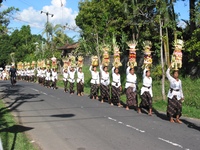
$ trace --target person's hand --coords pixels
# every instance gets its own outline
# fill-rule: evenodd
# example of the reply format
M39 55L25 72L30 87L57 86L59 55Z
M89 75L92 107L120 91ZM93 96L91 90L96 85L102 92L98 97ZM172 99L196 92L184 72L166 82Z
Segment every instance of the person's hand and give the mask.
M181 98L181 102L184 102L184 98Z
M120 91L122 91L122 86L120 86Z

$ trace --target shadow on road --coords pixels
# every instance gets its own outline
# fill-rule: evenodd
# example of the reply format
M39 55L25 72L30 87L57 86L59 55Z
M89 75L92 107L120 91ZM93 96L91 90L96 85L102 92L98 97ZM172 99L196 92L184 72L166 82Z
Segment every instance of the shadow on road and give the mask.
M9 147L10 143L10 137L13 137L8 133L12 133L14 134L11 150L14 150L15 148L16 143L17 139L17 134L20 133L33 129L33 128L20 125L10 125L14 123L12 122L7 122L7 113L10 112L15 111L16 113L20 113L19 112L17 108L23 104L29 102L40 102L45 100L33 100L31 99L36 98L40 95L38 94L24 94L22 93L25 87L19 84L17 84L13 86L7 81L1 81L0 84L0 99L8 99L7 103L6 101L7 106L0 109L0 132L5 132L4 137L3 135L4 140L4 144L3 142L4 147ZM19 114L18 116L17 114L19 123L21 123L21 119Z
M15 148L15 146L17 138L17 134L20 133L28 131L34 128L30 127L26 127L21 125L12 125L14 126L7 127L0 130L0 133L5 132L7 136L7 137L11 137L7 134L9 133L13 133L14 135L11 149L12 150L16 149ZM4 145L7 144L9 143L4 143Z
M193 123L185 119L182 119L181 117L181 121L186 125L187 125L188 128L194 129L200 131L200 126L196 125ZM157 110L153 109L153 111L157 117L161 118L162 120L169 121L169 119L166 114L158 112Z
M51 117L55 117L66 118L74 117L76 115L72 114L59 114L55 115L51 115Z

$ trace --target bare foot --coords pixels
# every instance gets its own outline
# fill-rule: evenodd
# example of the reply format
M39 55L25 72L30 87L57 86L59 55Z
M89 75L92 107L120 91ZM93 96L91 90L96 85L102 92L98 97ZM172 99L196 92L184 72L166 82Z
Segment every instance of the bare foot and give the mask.
M126 110L129 110L129 107L126 107Z
M172 117L170 120L171 123L174 123L174 121Z
M96 100L98 100L99 99L97 95Z
M104 103L103 99L102 101L101 99L101 103Z
M118 108L119 106L120 108L124 106L120 104L118 104Z
M113 103L111 103L111 106L113 106Z
M183 122L178 119L176 119L176 123L183 124L181 123Z
M141 114L141 109L139 107L137 112L140 114Z

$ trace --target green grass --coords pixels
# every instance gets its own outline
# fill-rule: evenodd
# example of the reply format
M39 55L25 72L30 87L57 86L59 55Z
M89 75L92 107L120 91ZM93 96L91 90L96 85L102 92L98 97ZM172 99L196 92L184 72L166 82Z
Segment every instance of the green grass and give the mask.
M6 150L12 150L10 149L19 150L36 150L37 148L31 144L28 138L24 133L25 131L33 129L31 128L25 127L17 124L17 123L11 113L6 109L2 109L5 108L5 104L1 101L0 102L0 109L1 107L0 116L0 135L3 145L3 149Z
M200 96L199 91L200 79L197 79L193 80L188 77L186 78L181 78L182 82L183 89L185 100L183 104L183 112L182 110L183 116L198 118L200 119ZM153 78L153 108L159 111L166 112L167 105L167 101L163 101L162 99L161 90L161 81L158 81L154 80L157 77L151 77ZM90 83L91 75L89 70L89 66L85 66L84 65L83 70L85 77L85 81L84 88L85 94L89 94L90 92ZM125 70L120 70L120 72L125 72L121 74L121 78L122 84L123 89L124 89L125 81L126 81ZM139 90L142 86L142 74L137 74L138 82L138 84ZM169 87L169 83L167 79L166 80L165 85L165 89L166 97ZM63 87L62 75L59 76L60 81L58 81L58 86ZM126 98L125 94L123 94L121 95L121 99L124 103L126 102ZM140 96L140 91L138 91L138 101L140 102L141 100L139 94ZM76 84L75 87L74 89L76 89Z

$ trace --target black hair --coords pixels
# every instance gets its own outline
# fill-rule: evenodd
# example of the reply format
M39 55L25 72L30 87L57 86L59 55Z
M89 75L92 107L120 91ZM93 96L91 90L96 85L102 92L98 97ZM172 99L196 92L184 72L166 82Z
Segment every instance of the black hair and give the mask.
M103 69L104 70L106 68L108 68L108 66L104 66Z
M118 69L120 68L115 67L114 71L115 73L116 69L120 70Z
M146 70L146 75L149 71L150 73L150 70Z
M82 67L79 67L78 70L79 72L81 68L82 70Z
M177 71L178 74L180 72L178 70L174 70L173 73L174 75Z
M132 70L134 70L134 68L130 68L129 71L130 72Z

